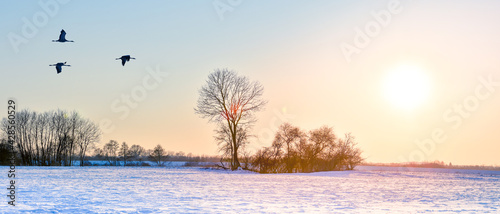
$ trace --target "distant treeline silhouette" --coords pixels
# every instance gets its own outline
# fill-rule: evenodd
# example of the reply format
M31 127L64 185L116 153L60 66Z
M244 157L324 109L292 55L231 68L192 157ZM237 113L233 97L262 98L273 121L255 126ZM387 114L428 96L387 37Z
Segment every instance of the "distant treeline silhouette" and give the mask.
M39 113L34 111L26 110L21 110L16 113L15 126L15 149L20 160L20 165L38 166L61 165L71 166L74 160L79 159L82 166L88 149L92 147L95 142L98 142L101 134L99 127L94 123L88 119L83 118L76 112L69 112L61 110L51 111ZM6 118L3 118L0 129L5 133L9 124ZM0 152L9 152L6 142L5 137L3 137ZM5 157L3 153L1 156Z
M152 162L160 167L169 161L185 161L189 163L202 162L221 162L221 166L225 168L229 167L234 170L234 166L240 166L240 161L233 160L238 156L242 156L241 168L262 173L283 173L329 171L334 170L351 170L362 162L361 152L350 133L345 134L344 138L340 138L333 132L333 128L326 126L307 132L288 123L282 124L277 131L271 146L263 148L252 155L245 149L250 137L248 127L240 126L235 143L232 139L234 135L223 126L216 132L215 140L219 143L222 156L195 156L181 152L176 153L167 151L160 145L148 150L140 145L133 145L129 147L126 142L119 144L116 140L111 140L100 147L95 146L100 141L101 132L98 126L88 119L83 118L76 112L70 112L59 110L39 113L28 110L21 110L16 115L16 138L14 147L17 154L19 165L38 166L71 166L78 160L80 166L93 165L89 160L102 160L106 162L99 165L120 166L148 166ZM8 164L6 158L10 152L5 136L1 138L0 149L0 164ZM8 124L6 118L4 118L0 128L5 134ZM89 149L94 149L94 155L88 155ZM238 146L236 150L234 145Z
M475 165L454 165L450 162L451 163L446 164L442 161L425 161L423 162L417 162L395 163L363 163L363 165L368 166L378 166L399 167L406 167L427 168L435 168L454 169L458 169L479 170L487 170L500 171L500 166Z
M106 165L113 166L147 166L151 165L147 161L155 162L156 165L163 166L168 161L202 162L215 162L220 159L216 156L195 156L190 153L186 155L184 152L179 152L175 153L171 151L166 151L161 145L157 145L154 149L145 150L143 146L133 144L130 148L125 141L120 146L116 140L110 140L108 143L104 144L102 148L96 148L94 152L94 156L88 159L101 160L106 160Z
M281 173L304 172L310 172L340 170L351 170L363 161L360 150L356 147L356 143L353 136L349 133L345 134L345 138L338 138L334 133L332 128L325 126L307 133L288 123L285 123L280 126L270 147L266 147L258 151L252 159L251 165L246 167L261 173Z

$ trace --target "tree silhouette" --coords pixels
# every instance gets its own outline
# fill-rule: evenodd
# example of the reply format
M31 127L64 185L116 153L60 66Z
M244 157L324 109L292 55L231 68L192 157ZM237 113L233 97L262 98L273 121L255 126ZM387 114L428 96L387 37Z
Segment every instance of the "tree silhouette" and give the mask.
M267 102L262 99L263 91L263 86L258 82L251 82L247 77L239 76L236 72L225 69L216 69L214 72L210 73L205 85L200 89L199 94L200 94L195 112L203 118L208 118L210 122L215 122L218 126L219 130L227 133L230 145L222 144L228 148L222 150L225 152L229 149L231 158L230 159L231 169L234 170L241 166L238 157L238 150L242 144L247 141L238 140L245 136L252 124L256 122L255 113L263 108Z
M120 149L119 154L119 155L123 161L123 162L124 167L127 163L127 160L130 159L131 155L130 156L130 151L127 143L125 142L123 142Z
M104 145L103 150L105 158L111 166L112 165L117 165L117 152L119 148L119 146L118 142L114 140L110 140L107 144Z
M158 166L163 165L163 161L165 161L167 157L166 154L166 153L162 146L158 144L153 150L150 154L149 158L153 161L157 163Z

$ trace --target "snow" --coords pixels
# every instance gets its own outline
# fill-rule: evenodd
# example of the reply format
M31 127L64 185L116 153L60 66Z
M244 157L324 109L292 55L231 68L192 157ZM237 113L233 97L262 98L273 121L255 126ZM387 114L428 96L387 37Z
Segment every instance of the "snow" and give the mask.
M87 167L16 167L16 207L7 205L7 197L1 197L0 213L165 213L294 213L298 212L319 213L384 213L459 212L500 213L500 172L496 171L377 167L360 166L354 171L285 174L261 174L244 171L235 172L191 167L126 167L91 166ZM5 187L8 183L7 176L2 176L0 183ZM0 171L8 172L8 166L1 166ZM8 192L3 188L2 196Z

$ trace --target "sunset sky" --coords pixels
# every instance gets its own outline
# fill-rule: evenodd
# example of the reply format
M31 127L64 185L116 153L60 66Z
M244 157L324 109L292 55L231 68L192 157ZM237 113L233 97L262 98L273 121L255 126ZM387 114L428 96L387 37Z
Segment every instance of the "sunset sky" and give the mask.
M249 146L251 151L271 144L274 132L282 122L289 122L307 131L325 125L332 126L339 137L351 131L368 162L434 161L438 160L455 164L477 164L500 165L500 12L500 1L340 1L256 0L228 1L224 0L194 1L41 1L10 1L0 8L0 57L2 64L0 83L1 117L5 117L8 98L17 99L17 108L44 111L59 109L74 110L97 123L110 123L115 129L106 131L101 140L101 145L112 139L151 148L160 143L167 150L198 154L217 154L217 146L213 139L214 125L194 113L199 90L210 72L217 68L228 68L259 82L264 86L264 98L269 101L265 110L257 114L258 121L253 130L255 137ZM66 61L71 65L58 74L49 64ZM67 33L67 38L75 43L54 43L63 28ZM114 59L127 54L137 58L123 66ZM122 98L127 97L140 97L128 106Z

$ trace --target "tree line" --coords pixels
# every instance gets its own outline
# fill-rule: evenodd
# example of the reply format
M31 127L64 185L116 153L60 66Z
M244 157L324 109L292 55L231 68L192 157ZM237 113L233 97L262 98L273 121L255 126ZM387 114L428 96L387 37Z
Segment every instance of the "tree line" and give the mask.
M60 165L71 166L75 160L79 160L82 166L88 150L100 139L101 132L98 126L90 120L82 117L76 112L69 112L62 110L49 111L40 113L28 110L21 110L16 113L15 126L16 139L15 140L15 148L22 165L35 166L41 166ZM8 126L7 119L4 117L0 128L5 134Z
M15 126L16 140L15 138L14 147L19 164L29 166L72 166L77 160L80 166L89 165L88 159L106 160L107 165L150 165L144 161L151 161L158 165L164 165L166 161L183 161L190 162L217 161L219 157L201 156L194 156L190 153L186 155L185 153L167 151L160 145L148 150L139 145L133 145L129 147L126 142L119 144L116 140L111 140L100 148L97 145L99 142L101 134L100 128L90 120L82 117L76 111L70 112L63 110L48 111L41 113L29 110L21 110L16 113ZM8 158L10 151L5 134L8 126L7 118L3 118L0 127L3 135L0 138L0 165L9 165ZM93 157L87 154L94 150Z
M122 161L124 166L131 165L130 161L134 160L139 161L142 165L142 161L145 160L145 157L150 160L153 161L159 165L163 165L164 161L168 160L168 156L165 151L161 145L157 145L153 150L145 150L143 146L137 145L132 145L130 148L125 141L120 145L116 140L110 140L108 143L104 144L102 148L96 148L94 152L97 159L108 161L107 162L108 165L115 166L120 165L119 162ZM126 162L129 161L129 164Z
M167 151L159 144L152 149L147 150L143 147L135 144L129 147L126 141L120 144L115 140L111 140L102 146L102 148L96 148L94 151L94 158L98 160L106 160L106 165L115 166L121 165L126 166L149 166L149 163L144 161L151 161L159 166L163 166L168 161L204 162L219 160L218 157L202 156L194 156L190 153L186 155L184 152L179 152L175 153L171 151Z
M326 126L307 132L287 123L280 125L271 146L260 149L256 154L252 155L245 149L252 137L251 130L257 119L255 114L264 108L267 102L262 98L264 88L259 82L250 80L246 77L225 69L217 69L209 75L205 85L199 90L200 95L194 112L216 124L215 139L219 146L221 167L226 167L225 163L229 163L229 168L233 170L241 168L267 173L312 172L330 170L351 170L363 161L360 150L356 146L355 138L349 133L345 134L344 138L337 137L331 127ZM76 112L70 112L59 110L40 113L28 110L22 110L16 114L16 136L15 145L23 165L60 165L71 166L74 159L79 159L82 167L86 158L87 151L99 141L101 134L99 127L91 121L82 117ZM158 145L152 150L146 150L140 145L129 146L124 142L120 145L117 141L111 140L100 148L96 148L94 157L107 161L109 165L118 165L118 161L122 161L125 166L130 160L142 162L147 159L161 165L173 156ZM5 134L7 128L7 119L3 118L1 128ZM0 152L7 151L0 145Z

